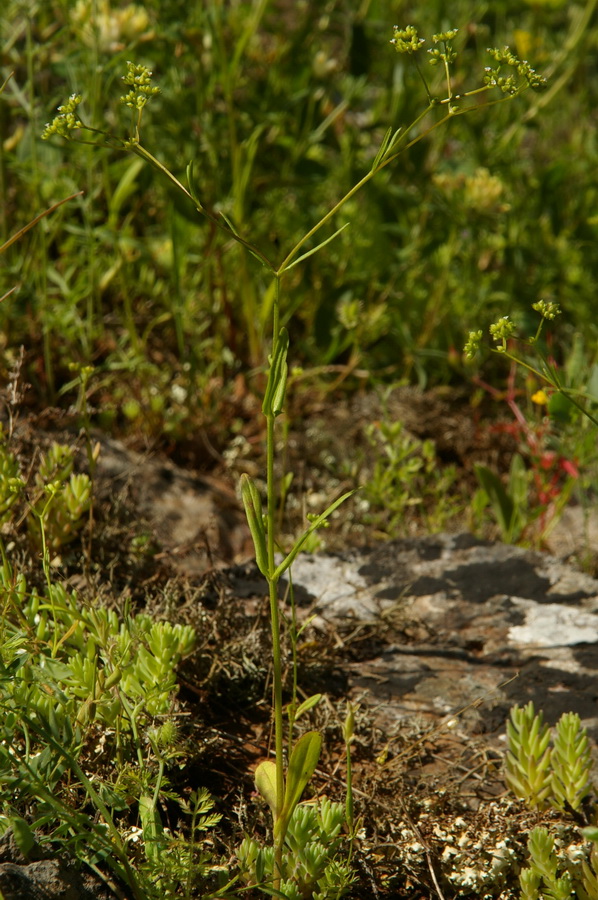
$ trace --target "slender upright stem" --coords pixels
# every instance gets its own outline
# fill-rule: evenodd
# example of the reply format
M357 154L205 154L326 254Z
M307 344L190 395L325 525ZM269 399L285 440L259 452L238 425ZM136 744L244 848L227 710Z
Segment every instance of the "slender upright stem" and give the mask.
M196 200L191 193L169 169L165 166L144 147L134 140L126 143L125 147L148 162L154 168L167 178L171 183L193 203L196 209L217 227L246 248L249 252L260 260L264 266L274 272L274 267L267 257L253 244L243 238L231 228L229 224L217 216L211 213Z
M383 168L412 144L406 144L390 156L384 158L377 166L366 173L359 182L352 187L296 244L287 255L277 270L277 275L281 275L307 241L344 206L346 202L364 186ZM414 121L404 134L408 134L429 112L432 108L431 103ZM420 134L416 140L422 139Z
M278 277L288 268L300 250L346 203L384 168L394 161L402 154L449 120L456 116L465 114L475 108L483 107L470 107L454 109L439 119L431 126L407 142L400 141L392 152L382 157L378 165L369 171L304 235L290 251L279 266L275 273ZM436 101L432 100L426 108L411 124L404 133L403 139L425 118L434 107L449 105L454 98L452 94L448 98ZM489 91L488 85L481 88L467 92L459 96L460 100ZM512 98L513 95L501 97L494 101L483 104L484 109Z
M275 428L275 416L270 412L266 417L267 433L266 437L267 447L267 546L269 578L268 576L273 660L273 695L275 742L277 815L282 809L284 794L283 721L282 698L282 675L280 625L280 618L278 602L278 577L273 576L276 569L275 560L275 537L276 503L277 496L274 479ZM272 360L275 356L279 325L280 276L276 275L275 296L273 308ZM274 888L278 890L282 869L282 841L276 837L274 847L275 854L274 879Z
M514 355L507 351L504 352L500 351L501 355L511 360L518 365L526 369L533 374L547 383L568 400L598 428L598 418L591 413L587 406L584 406L575 398L574 393L563 387L557 379L545 371L541 371L521 358Z

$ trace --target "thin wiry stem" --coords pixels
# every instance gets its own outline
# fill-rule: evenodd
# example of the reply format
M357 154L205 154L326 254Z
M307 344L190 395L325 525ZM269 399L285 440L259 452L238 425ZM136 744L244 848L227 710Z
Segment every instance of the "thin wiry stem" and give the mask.
M267 538L269 599L272 642L274 726L275 734L276 788L276 805L278 814L282 808L285 788L284 778L283 730L282 673L279 600L278 593L278 579L275 575L275 528L277 495L274 468L275 438L275 416L271 411L266 415L267 487ZM279 330L280 286L280 276L276 275L275 294L272 317L273 325L272 350L272 360L275 356ZM282 841L275 837L274 889L279 889L282 872Z

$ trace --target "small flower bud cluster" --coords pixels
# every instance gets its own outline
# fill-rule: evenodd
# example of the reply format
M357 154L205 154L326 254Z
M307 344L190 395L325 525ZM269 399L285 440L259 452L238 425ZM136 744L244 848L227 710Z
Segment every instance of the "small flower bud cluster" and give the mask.
M496 349L503 351L506 351L506 342L512 335L515 330L515 323L507 316L503 316L495 323L490 326L490 333L494 341L502 345Z
M156 86L152 86L151 81L152 72L146 66L135 64L129 61L127 64L127 73L122 77L125 84L131 86L131 90L120 98L123 104L133 109L142 110L152 96L156 95L160 89Z
M507 46L502 49L494 48L488 48L488 52L498 64L496 68L486 67L484 79L485 84L492 87L499 87L505 93L513 95L519 90L520 82L517 76L524 79L531 88L535 90L543 89L546 85L545 79L538 75L526 60L520 60ZM500 73L504 65L511 67L515 72L505 76Z
M458 29L451 29L451 30L432 35L432 39L434 43L443 43L444 49L437 48L429 49L430 59L429 61L431 65L438 65L441 61L450 65L456 60L457 55L449 42L458 34Z
M458 28L455 28L442 32L433 35L432 39L434 43L438 43L442 42L445 43L449 42L454 39L458 32Z
M544 319L551 320L555 319L557 316L561 314L561 310L558 304L553 301L540 300L532 305L532 308L539 313Z
M417 31L414 26L408 26L402 30L398 26L394 26L394 37L390 42L395 48L398 53L405 53L412 54L420 49L425 40L419 38Z
M84 127L77 114L77 108L83 97L79 94L73 94L66 103L58 108L58 114L51 122L47 124L41 136L45 140L54 135L59 135L66 138L70 138L70 132L78 128Z
M483 335L482 330L478 330L474 331L470 331L469 333L467 342L464 347L464 353L466 358L470 360L474 358L479 348Z
M408 26L402 29L394 25L394 37L390 43L394 45L397 52L402 53L413 54L419 50L425 42L424 38L419 38L417 30L414 26ZM432 35L433 43L440 43L444 44L444 49L436 48L428 50L431 65L436 65L441 61L451 63L456 59L456 55L449 43L457 34L458 28Z

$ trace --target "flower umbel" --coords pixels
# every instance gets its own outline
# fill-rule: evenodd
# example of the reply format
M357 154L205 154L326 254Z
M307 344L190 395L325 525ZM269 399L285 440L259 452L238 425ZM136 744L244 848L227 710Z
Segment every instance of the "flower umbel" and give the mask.
M458 32L457 28L447 31L432 35L432 39L435 44L440 43L443 45L443 50L437 47L428 50L430 57L429 61L431 65L437 65L441 62L451 65L456 60L457 54L452 47L451 42Z
M482 330L469 331L468 339L464 347L464 353L466 358L470 360L474 358L479 348L483 335Z
M41 136L45 140L55 134L66 138L70 138L70 132L76 129L84 127L77 114L77 108L82 100L81 94L72 94L68 101L63 105L58 108L58 114L51 122L47 124Z
M390 42L395 48L398 53L405 53L412 54L421 48L421 46L425 41L419 38L417 31L414 26L408 26L402 30L398 26L394 26L394 37Z
M121 102L128 107L141 111L152 96L156 95L161 90L156 86L152 86L151 81L152 73L146 66L129 62L127 64L127 73L122 77L124 82L132 88L126 95L121 96Z
M541 315L544 319L551 320L555 319L559 315L561 314L561 310L558 304L553 301L540 300L532 305L532 308Z
M507 347L507 341L512 335L515 330L515 325L509 317L510 316L503 316L495 323L490 326L490 334L495 342L502 345L496 348L496 349L502 352L506 351Z
M535 90L540 90L546 88L546 81L543 77L539 76L526 60L520 60L507 46L502 49L496 48L488 48L488 52L498 64L496 68L486 67L484 79L484 83L491 87L499 87L503 93L514 95L519 91L521 84L516 75L524 80L525 84ZM505 65L515 71L508 75L501 74L501 70Z

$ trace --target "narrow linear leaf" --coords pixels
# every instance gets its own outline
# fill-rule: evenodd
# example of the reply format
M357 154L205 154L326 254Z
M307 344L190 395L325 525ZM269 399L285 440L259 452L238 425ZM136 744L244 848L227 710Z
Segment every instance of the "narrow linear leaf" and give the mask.
M158 863L160 859L160 850L158 843L163 834L163 828L159 813L155 805L151 796L143 794L139 799L139 814L141 822L146 854L148 860Z
M222 210L218 210L218 214L224 221L230 230L233 235L238 238L240 237L239 233L230 219Z
M310 710L316 706L319 702L323 694L319 693L311 696L301 703L297 709L295 713L295 721L302 715Z
M324 524L327 519L342 503L356 492L355 489L345 493L326 509L321 515L316 518L276 569L273 576L276 580L287 570L299 553L312 533Z
M389 127L386 132L383 138L378 151L372 163L371 167L371 171L375 170L385 154L389 145L390 140L392 135L392 127Z
M402 132L402 128L397 129L393 135L392 131L392 127L389 127L381 143L380 147L371 167L371 171L375 171L386 155L390 153L395 146Z
M480 484L489 497L496 516L504 535L509 535L514 524L515 508L512 498L507 493L499 477L487 467L476 463L474 467L476 476Z
M316 614L309 616L303 621L301 625L297 631L297 637L298 639L317 617Z
M192 159L187 166L186 172L189 192L198 209L202 211L203 207L196 190L194 176L194 162Z
M298 264L311 256L321 249L333 240L351 224L347 222L333 234L323 241L293 261L283 269L279 274L285 271L288 271Z
M399 127L395 132L392 137L386 150L386 154L390 153L391 151L395 149L397 143L403 132L403 127Z

